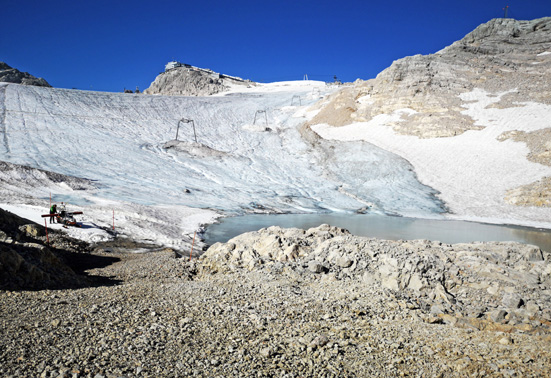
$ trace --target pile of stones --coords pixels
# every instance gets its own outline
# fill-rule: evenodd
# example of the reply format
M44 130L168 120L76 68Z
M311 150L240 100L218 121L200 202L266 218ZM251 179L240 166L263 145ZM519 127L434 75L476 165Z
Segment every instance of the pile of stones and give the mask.
M204 269L208 271L229 271L239 268L279 271L291 277L298 275L309 277L320 275L326 280L349 281L368 286L381 286L406 299L410 305L421 309L427 317L439 317L440 321L480 327L485 326L481 320L508 325L507 329L548 332L551 319L551 273L550 254L534 246L511 242L447 244L427 240L399 241L380 240L352 235L345 230L325 225L307 230L272 227L240 235L226 243L213 245L204 255Z

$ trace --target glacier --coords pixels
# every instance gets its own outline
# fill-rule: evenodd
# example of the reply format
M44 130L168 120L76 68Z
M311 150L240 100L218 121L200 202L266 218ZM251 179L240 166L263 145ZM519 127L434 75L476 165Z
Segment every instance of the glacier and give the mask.
M45 206L51 192L56 201L64 200L93 216L99 208L125 208L128 214L147 213L142 220L157 221L174 225L164 241L180 239L202 223L212 222L217 216L256 213L366 212L422 217L437 217L446 210L435 190L419 182L410 163L401 157L364 141L345 142L321 138L304 125L311 115L308 107L337 89L316 80L262 84L219 95L206 97L158 96L99 92L0 84L0 117L2 136L0 160L12 163L90 180L94 188L75 190L61 186L37 188L38 183L21 183L23 188L6 191L4 185L0 195L2 203ZM178 123L182 118L195 121L197 143L190 123L180 123L176 142ZM185 218L200 211L211 212L206 218ZM24 198L33 187L34 202ZM136 235L140 222L136 220L134 230ZM149 235L150 240L159 239L154 235ZM164 209L160 213L151 209Z

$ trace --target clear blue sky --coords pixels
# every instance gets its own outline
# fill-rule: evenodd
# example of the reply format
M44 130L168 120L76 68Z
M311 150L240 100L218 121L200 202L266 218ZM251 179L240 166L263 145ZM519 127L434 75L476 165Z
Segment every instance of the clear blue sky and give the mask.
M312 79L331 81L334 74L343 81L373 78L395 60L409 55L433 53L461 38L482 23L504 16L503 8L509 4L508 17L523 20L551 16L551 0L485 0L379 1L241 0L173 0L108 0L85 1L81 0L0 0L0 59L13 67L45 79L55 87L117 92L124 89L147 88L168 61L172 59L227 74L262 82L302 79L305 73Z

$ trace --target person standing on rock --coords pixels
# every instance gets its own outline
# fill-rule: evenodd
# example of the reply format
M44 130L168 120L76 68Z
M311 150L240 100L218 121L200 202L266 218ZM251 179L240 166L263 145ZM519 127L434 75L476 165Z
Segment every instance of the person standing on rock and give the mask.
M55 223L55 216L52 214L56 214L57 210L57 205L55 204L53 204L50 209L50 223Z

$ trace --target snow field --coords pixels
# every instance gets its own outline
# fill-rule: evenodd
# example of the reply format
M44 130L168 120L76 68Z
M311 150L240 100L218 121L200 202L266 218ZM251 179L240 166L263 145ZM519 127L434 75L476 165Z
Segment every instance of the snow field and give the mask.
M488 107L498 102L505 93L497 95L490 95L479 88L462 96L462 100L466 102L464 113L475 119L477 125L486 126L481 130L472 130L451 138L420 139L416 137L396 134L387 124L400 121L400 112L414 112L408 108L389 115L380 115L368 122L356 123L343 127L336 128L325 125L316 125L311 128L325 139L348 141L364 140L403 157L413 165L420 181L440 192L439 196L451 210L450 218L497 223L507 223L538 227L551 228L551 208L518 207L507 204L503 199L507 190L537 181L543 177L551 175L551 167L531 162L525 158L529 151L524 143L519 143L508 140L500 142L496 139L501 133L511 130L532 131L548 127L551 113L551 107L543 104L531 103L520 104L516 107L503 109Z

